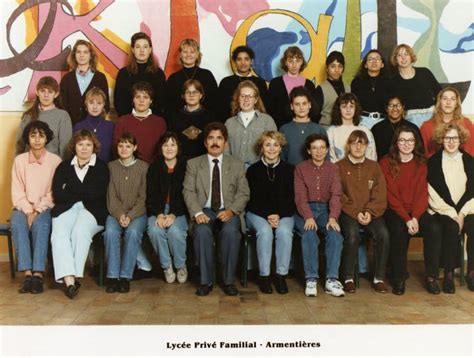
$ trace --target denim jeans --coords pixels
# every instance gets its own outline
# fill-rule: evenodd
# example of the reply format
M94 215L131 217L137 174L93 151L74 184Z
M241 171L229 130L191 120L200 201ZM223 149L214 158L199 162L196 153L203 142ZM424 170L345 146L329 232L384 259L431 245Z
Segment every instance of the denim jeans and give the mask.
M147 218L145 214L132 220L125 230L115 218L109 215L107 218L104 235L104 240L107 263L107 278L123 278L132 279L138 251L142 241L143 234L146 228L147 222ZM123 233L124 245L122 257L120 253L121 245L121 239Z
M18 264L18 271L24 271L31 270L34 272L44 272L49 240L51 229L51 219L50 210L48 209L38 215L32 225L31 230L31 243L30 240L30 232L27 221L27 217L24 212L17 210L13 210L11 217L11 227Z
M159 256L161 267L165 269L171 266L173 261L175 268L182 268L186 263L187 234L188 226L186 215L176 216L175 222L170 227L163 229L156 225L156 216L150 216L148 219L148 236L154 250Z
M385 117L375 115L371 116L367 116L361 115L360 125L362 125L370 129L376 124L383 120L384 118Z
M325 236L326 274L326 278L338 279L339 275L339 268L341 255L343 244L343 238L340 233L331 229L327 231L326 226L329 219L328 204L313 202L309 204L316 222L318 231ZM319 278L319 252L318 248L320 239L316 230L304 230L305 220L300 215L296 214L295 224L297 229L301 236L301 243L305 276L306 279L315 279Z
M98 225L95 218L84 206L82 202L77 202L68 210L57 217L52 219L52 230L51 239L55 276L56 281L62 281L63 277L68 276L83 277L84 268L93 236L102 230L103 226Z
M408 110L406 113L405 119L414 124L419 128L421 127L424 122L428 120L433 116L434 110L434 106L425 109L417 110L418 109ZM416 112L421 111L421 114Z
M385 271L388 258L389 248L389 234L383 217L377 218L373 218L371 222L367 225L362 225L355 219L342 212L339 218L340 224L344 239L343 255L344 261L344 270L345 280L353 279L356 257L360 240L360 234L359 230L362 229L370 233L371 237L374 241L374 247L375 269L374 274L376 279L383 280L385 275Z
M279 224L277 228L273 229L266 219L251 212L246 212L246 220L248 227L251 231L256 233L257 240L256 245L260 276L270 276L270 267L272 255L272 249L274 237L275 237L276 273L280 275L287 275L291 256L293 236L294 217L286 217L280 218Z

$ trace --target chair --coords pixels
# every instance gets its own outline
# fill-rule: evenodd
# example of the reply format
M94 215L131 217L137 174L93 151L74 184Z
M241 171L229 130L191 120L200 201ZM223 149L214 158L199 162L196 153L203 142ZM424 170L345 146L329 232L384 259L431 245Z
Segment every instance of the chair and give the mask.
M106 273L105 268L105 246L104 242L103 237L104 230L102 230L93 236L92 242L92 246L94 254L94 269L97 265L98 269L97 276L97 281L100 287L104 285Z
M465 283L465 258L464 260L465 251L464 247L465 243L465 236L464 234L460 234L460 284L462 287Z
M11 277L13 280L15 277L15 261L13 253L13 247L11 230L11 226L8 222L4 224L0 224L0 236L7 236L8 248L10 269L10 273Z

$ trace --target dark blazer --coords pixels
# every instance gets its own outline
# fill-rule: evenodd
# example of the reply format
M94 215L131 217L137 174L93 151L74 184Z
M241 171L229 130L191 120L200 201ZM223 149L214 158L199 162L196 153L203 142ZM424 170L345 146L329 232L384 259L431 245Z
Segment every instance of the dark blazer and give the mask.
M51 211L52 218L57 217L71 208L77 202L82 201L86 209L94 216L97 221L98 225L105 225L105 221L108 214L106 203L106 196L109 179L109 171L107 166L104 162L97 158L94 166L90 166L83 182L80 181L76 174L75 169L70 160L62 161L57 168L53 178L52 189L53 197L55 205Z
M194 218L195 214L202 211L211 191L210 184L210 169L207 154L194 158L187 162L183 193L187 208L191 217ZM249 198L249 188L245 173L244 163L230 156L223 155L221 174L222 179L221 188L223 196L225 209L232 210L235 214L239 214L244 210Z
M267 111L273 118L278 128L279 128L284 124L290 122L294 116L290 106L290 99L282 76L274 78L270 81L268 93L269 103L270 105ZM310 93L313 98L312 108L310 112L311 120L317 123L316 113L320 111L314 108L316 104L314 100L315 85L310 80L306 79L304 86Z
M462 150L461 149L464 168L467 178L466 189L463 195L456 205L451 197L444 175L442 167L442 157L443 149L440 149L428 159L427 165L428 169L428 175L427 179L429 184L447 204L456 209L458 214L466 202L474 198L474 158Z
M95 71L94 75L89 85L83 95L81 95L78 83L76 77L76 71L72 70L64 75L60 84L60 96L62 105L69 114L73 125L82 120L87 116L87 111L84 102L87 91L94 87L98 87L104 91L106 98L105 110L108 112L110 109L109 90L107 80L104 74L98 71Z
M168 169L162 157L160 157L148 168L147 179L147 190L146 201L147 215L149 216L163 214L167 200L169 194L170 213L171 213L177 216L185 215L187 212L182 192L186 166L186 159L181 157L178 161L174 169L173 173L169 174Z

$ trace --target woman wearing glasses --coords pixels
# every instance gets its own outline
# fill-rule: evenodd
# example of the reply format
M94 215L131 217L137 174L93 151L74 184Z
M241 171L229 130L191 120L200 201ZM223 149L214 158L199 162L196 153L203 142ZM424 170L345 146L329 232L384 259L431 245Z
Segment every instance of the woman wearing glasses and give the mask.
M405 293L405 280L407 276L407 254L410 237L420 232L425 227L429 215L425 212L428 206L428 187L426 178L427 168L423 152L422 142L416 130L408 126L401 126L396 130L391 143L389 154L382 159L380 163L387 185L387 195L388 207L384 215L385 221L390 234L390 255L393 279L393 285L392 294L401 295Z
M231 105L231 113L234 115L225 122L229 135L228 145L226 148L226 153L244 162L247 168L259 159L259 153L256 148L257 140L264 131L276 131L276 126L272 117L267 114L257 87L252 81L243 81L238 86L234 93Z
M373 125L381 121L386 117L385 106L389 93L389 81L384 72L385 62L381 53L377 49L372 49L365 55L357 73L351 84L351 90L358 98L362 107L361 124L371 129Z
M405 104L407 110L406 119L420 127L427 120L433 115L435 100L438 93L442 88L430 70L423 67L414 67L412 63L416 63L417 57L413 49L408 44L400 44L393 51L391 57L391 64L399 69L391 80L391 85L392 93L399 95Z
M461 109L461 101L459 92L454 87L446 87L438 93L434 114L432 118L421 125L421 134L424 144L425 154L428 158L436 152L441 146L434 140L433 135L441 126L444 126L450 123L455 123L469 131L470 135L468 141L462 145L463 150L470 154L472 157L474 154L474 126L471 121L462 114Z
M431 216L428 240L425 236L424 246L427 281L427 288L428 292L435 294L440 292L436 280L441 257L441 263L444 268L444 279L442 289L445 293L455 293L454 278L454 270L459 250L460 234L467 234L468 275L467 276L468 288L474 292L474 159L459 147L468 141L469 134L467 130L455 123L451 123L440 128L435 134L435 140L442 145L442 149L436 152L428 161L428 179L429 207L428 211Z

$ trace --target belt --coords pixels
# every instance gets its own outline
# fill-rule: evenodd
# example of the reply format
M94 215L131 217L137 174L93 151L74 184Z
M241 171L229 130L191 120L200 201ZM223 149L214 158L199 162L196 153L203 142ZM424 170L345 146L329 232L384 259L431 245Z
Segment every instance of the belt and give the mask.
M381 119L385 118L384 114L379 112L372 112L362 111L362 115L371 119Z

